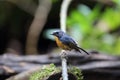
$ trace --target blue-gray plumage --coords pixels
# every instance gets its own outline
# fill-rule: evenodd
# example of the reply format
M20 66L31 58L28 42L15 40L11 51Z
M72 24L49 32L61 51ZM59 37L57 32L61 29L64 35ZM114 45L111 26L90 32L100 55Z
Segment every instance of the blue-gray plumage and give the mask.
M81 50L85 52L85 53L90 54L83 49L77 46L77 43L68 35L62 31L56 31L58 32L53 32L55 33L51 34L55 36L55 40L56 40L58 46L63 49L66 50L72 50L73 49L81 53L80 49Z

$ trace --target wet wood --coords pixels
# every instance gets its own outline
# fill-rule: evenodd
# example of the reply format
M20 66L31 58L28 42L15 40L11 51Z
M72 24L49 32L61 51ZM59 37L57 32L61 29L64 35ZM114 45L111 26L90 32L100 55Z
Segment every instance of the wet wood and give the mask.
M37 56L33 55L24 56L9 54L5 54L0 56L0 76L7 76L13 74L11 75L34 69L36 67L40 67L44 65L46 65L52 63L53 63L58 66L61 66L61 62L59 54L41 55L35 55ZM68 54L68 64L72 65L77 66L85 73L93 72L102 73L107 73L111 74L118 75L120 76L120 57L118 56L112 56L108 55L95 52L91 52L91 54L89 55L80 55L76 53Z

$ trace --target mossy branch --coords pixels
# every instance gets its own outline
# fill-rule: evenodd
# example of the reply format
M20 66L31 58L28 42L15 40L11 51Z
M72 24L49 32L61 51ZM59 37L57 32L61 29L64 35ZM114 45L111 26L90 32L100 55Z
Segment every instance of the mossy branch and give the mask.
M32 74L32 77L31 75L29 80L60 80L61 78L62 77L57 75L61 75L61 69L57 67L53 64L49 64L51 65L43 66L42 69ZM79 68L74 67L70 67L68 70L69 77L72 77L68 80L83 80L83 77L81 71L80 72Z

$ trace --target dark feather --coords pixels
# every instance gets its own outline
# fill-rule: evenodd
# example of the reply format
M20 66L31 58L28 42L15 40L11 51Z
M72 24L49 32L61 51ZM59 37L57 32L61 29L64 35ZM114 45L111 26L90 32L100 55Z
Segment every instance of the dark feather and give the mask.
M88 52L81 48L77 46L76 42L69 36L68 35L65 35L59 39L63 42L62 43L68 46L72 49L74 49L79 52L81 53L81 51L79 50L81 50L86 53L89 54Z
M83 49L79 47L78 48L84 52L89 55L89 53Z

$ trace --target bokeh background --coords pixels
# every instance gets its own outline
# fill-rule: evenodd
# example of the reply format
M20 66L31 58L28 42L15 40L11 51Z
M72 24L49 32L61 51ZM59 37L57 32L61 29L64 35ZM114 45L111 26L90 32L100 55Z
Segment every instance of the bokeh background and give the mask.
M36 0L25 0L27 1L21 0L22 1L16 0L1 0L0 3L0 53L2 54L6 52L14 52L20 54L44 54L52 49L56 46L53 40L49 34L53 31L54 31L60 27L59 22L59 17L60 7L62 0L54 0L47 2L46 3L41 1L40 4L46 4L44 5L38 5L40 1ZM118 0L86 0L88 1L80 0L73 0L71 4L68 12L67 25L67 33L73 37L79 44L82 47L89 50L96 50L104 52L110 54L115 55L119 55L120 51L120 36L119 38L120 30L120 1ZM45 7L45 10L44 7L42 12L42 7L39 11L38 8L40 6ZM47 8L44 6L48 4Z
M0 55L9 54L14 54L18 56L31 55L40 55L40 54L44 55L48 55L52 53L60 53L61 49L58 48L54 40L54 37L50 35L53 32L59 29L60 29L60 9L62 1L63 0L0 0ZM120 0L73 0L70 5L68 10L67 17L67 21L66 25L67 33L68 34L77 42L79 46L88 51L92 51L96 53L98 52L103 53L110 56L119 57L120 55ZM113 60L117 58L106 57L105 55L104 59L108 58L108 60ZM98 57L93 59L95 59L100 58L98 59L102 60L100 55L100 57L95 56ZM2 65L7 62L2 59L4 63L1 62ZM31 58L31 62L33 60L32 56ZM115 79L111 79L109 80L113 80ZM83 63L85 62L84 60ZM119 70L118 73L120 72ZM93 75L95 74L94 72Z

